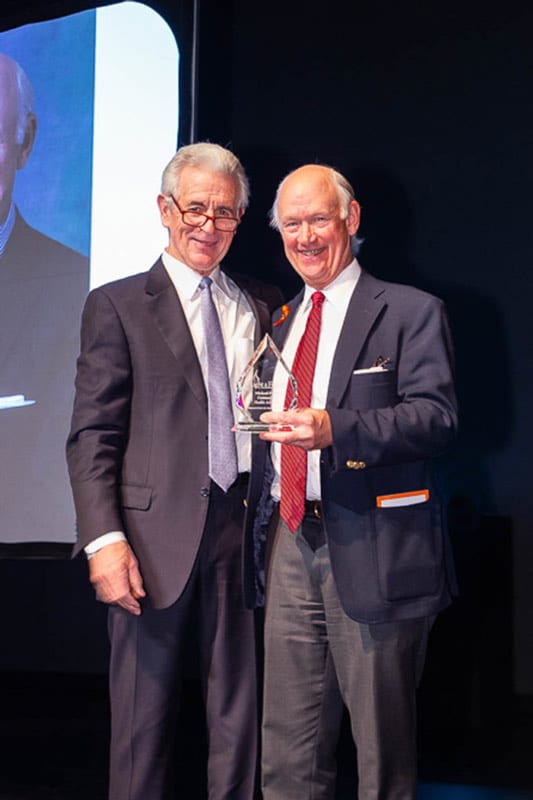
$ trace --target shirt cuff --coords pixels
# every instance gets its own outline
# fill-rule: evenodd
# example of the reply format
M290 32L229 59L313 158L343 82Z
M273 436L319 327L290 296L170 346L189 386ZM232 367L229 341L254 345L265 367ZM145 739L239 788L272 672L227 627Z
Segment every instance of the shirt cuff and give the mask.
M94 554L107 545L121 541L125 541L126 539L125 534L121 531L113 531L102 535L89 543L88 545L84 547L84 551L89 561Z

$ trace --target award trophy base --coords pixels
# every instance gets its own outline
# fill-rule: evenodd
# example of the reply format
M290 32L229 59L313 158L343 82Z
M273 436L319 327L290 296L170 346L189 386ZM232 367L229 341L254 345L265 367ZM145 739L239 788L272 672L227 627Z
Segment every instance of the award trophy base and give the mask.
M294 429L294 425L269 423L258 421L242 421L236 424L231 428L232 432L237 432L256 433L272 431L290 431Z
M268 423L257 421L241 421L233 426L231 430L234 432L240 432L257 433L261 432L268 431L270 427Z

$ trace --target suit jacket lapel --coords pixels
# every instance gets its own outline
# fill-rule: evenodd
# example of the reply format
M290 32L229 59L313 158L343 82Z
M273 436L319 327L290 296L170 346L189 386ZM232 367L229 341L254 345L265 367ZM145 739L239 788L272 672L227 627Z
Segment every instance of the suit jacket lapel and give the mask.
M150 309L154 316L155 322L165 341L176 359L179 369L199 403L207 408L207 397L203 377L191 333L180 302L173 285L160 258L154 265L148 274L145 290Z
M339 405L356 363L369 333L375 321L385 304L384 296L385 286L363 270L350 300L343 326L339 338L333 361L328 391L328 404Z

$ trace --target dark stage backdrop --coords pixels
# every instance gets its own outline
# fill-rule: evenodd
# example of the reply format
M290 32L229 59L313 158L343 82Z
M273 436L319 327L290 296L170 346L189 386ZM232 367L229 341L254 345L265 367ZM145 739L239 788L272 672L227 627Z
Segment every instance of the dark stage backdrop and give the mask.
M452 500L453 534L460 570L464 622L470 625L470 642L482 637L489 664L494 652L513 663L515 691L533 693L533 544L533 497L529 459L533 444L533 339L531 319L533 240L531 235L533 162L533 117L531 91L533 72L533 8L527 3L339 2L325 10L323 3L271 1L258 19L257 8L243 0L235 0L231 63L232 74L229 127L219 133L230 139L252 175L252 207L236 241L233 257L249 267L288 285L288 270L277 236L266 228L266 215L280 176L308 160L330 163L351 178L362 207L362 265L379 277L418 285L443 297L448 304L455 340L462 427L457 448L443 462L446 487ZM469 605L475 583L475 611ZM485 522L495 538L487 537ZM497 679L492 690L503 688Z
M197 136L233 147L245 164L252 179L252 204L231 252L231 267L276 281L290 294L296 286L275 233L268 229L266 217L278 180L289 170L307 161L329 162L350 177L363 208L361 265L380 277L415 284L441 295L448 303L455 338L462 423L458 447L441 462L451 502L454 542L461 568L463 633L470 641L482 638L488 661L504 653L512 667L515 692L533 694L533 572L532 563L533 495L528 464L533 441L531 406L533 394L531 311L533 124L531 105L533 8L526 3L416 2L345 0L327 6L317 0L272 0L267 4L201 0ZM174 28L186 4L160 0L153 4ZM8 0L7 15L49 13L49 5L28 2L26 11ZM68 0L57 0L55 7L72 8Z

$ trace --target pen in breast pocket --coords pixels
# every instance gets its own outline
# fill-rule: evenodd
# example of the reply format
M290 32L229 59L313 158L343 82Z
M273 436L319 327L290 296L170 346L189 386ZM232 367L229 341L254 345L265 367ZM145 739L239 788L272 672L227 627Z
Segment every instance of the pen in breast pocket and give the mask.
M392 362L390 358L386 358L380 355L376 359L376 360L373 366L380 368L384 370L390 369L392 366Z

